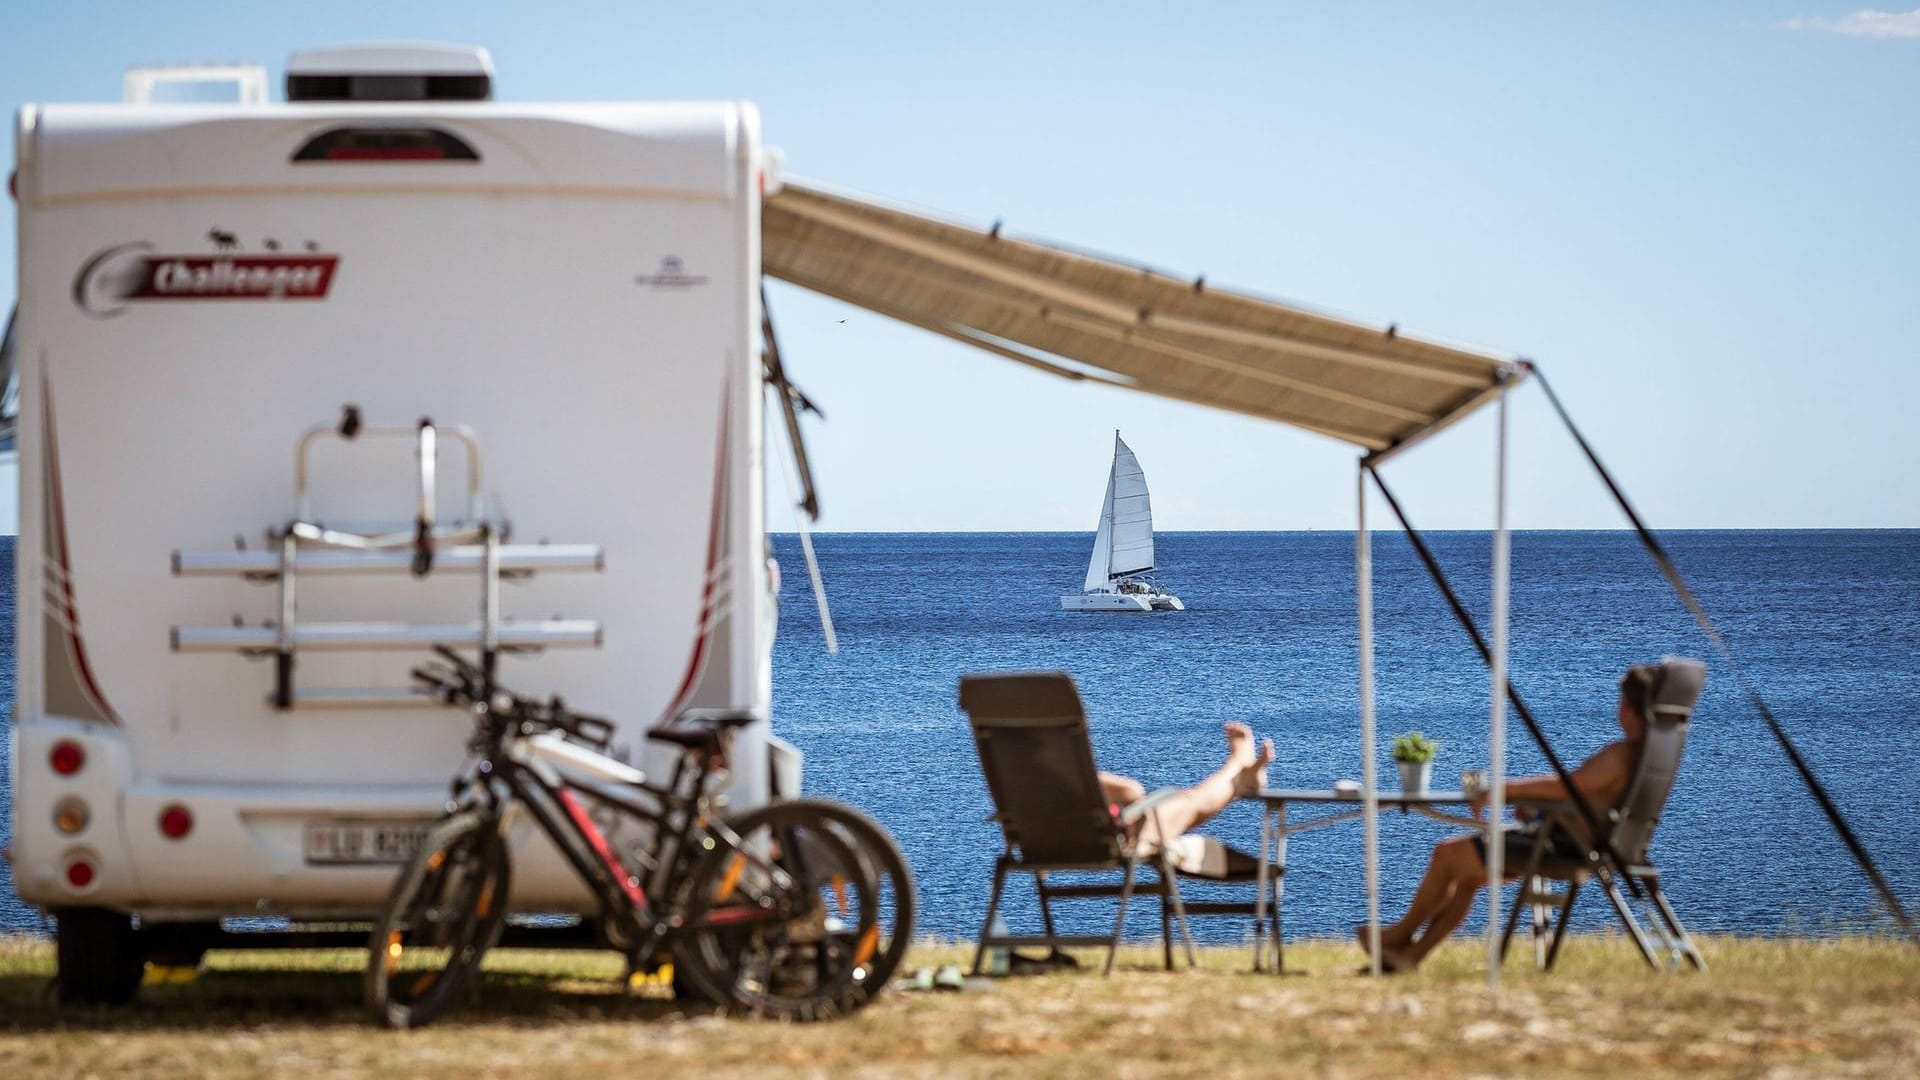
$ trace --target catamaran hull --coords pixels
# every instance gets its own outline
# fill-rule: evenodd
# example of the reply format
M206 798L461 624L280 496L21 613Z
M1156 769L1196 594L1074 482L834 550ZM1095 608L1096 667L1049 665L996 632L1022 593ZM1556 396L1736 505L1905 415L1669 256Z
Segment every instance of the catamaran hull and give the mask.
M1075 595L1067 595L1060 598L1063 610L1085 612L1130 612L1179 611L1184 610L1184 605L1178 598L1167 594L1139 594L1090 593Z

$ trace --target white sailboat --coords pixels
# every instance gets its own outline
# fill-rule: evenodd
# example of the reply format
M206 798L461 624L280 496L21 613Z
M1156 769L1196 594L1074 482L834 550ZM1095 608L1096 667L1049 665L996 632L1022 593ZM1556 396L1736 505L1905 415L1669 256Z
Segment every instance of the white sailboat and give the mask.
M1156 567L1149 493L1144 474L1133 452L1116 433L1113 459L1094 546L1082 593L1062 596L1061 606L1068 611L1105 612L1148 612L1158 610L1185 610L1180 599L1161 590L1148 576Z

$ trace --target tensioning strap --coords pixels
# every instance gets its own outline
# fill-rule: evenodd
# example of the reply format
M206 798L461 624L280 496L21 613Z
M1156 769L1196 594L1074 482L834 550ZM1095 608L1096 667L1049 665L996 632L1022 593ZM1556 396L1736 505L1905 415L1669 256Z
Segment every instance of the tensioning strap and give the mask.
M1574 784L1570 770L1552 747L1532 711L1509 679L1505 688L1507 698L1535 741L1598 844L1590 854L1603 855L1620 873L1635 897L1641 897L1640 885L1632 876L1624 873L1627 864L1612 845L1610 824L1602 820L1584 793ZM1397 499L1374 467L1367 465L1366 470L1404 530L1417 555L1454 615L1468 635L1484 662L1491 666L1492 654L1484 636L1420 533L1411 523Z
M1906 912L1872 858L1762 696L1740 666L1727 643L1655 534L1649 529L1571 417L1537 365L1529 366L1558 416L1612 496L1678 598L1683 602L1716 652L1726 664L1829 821L1909 939L1920 946L1920 929Z

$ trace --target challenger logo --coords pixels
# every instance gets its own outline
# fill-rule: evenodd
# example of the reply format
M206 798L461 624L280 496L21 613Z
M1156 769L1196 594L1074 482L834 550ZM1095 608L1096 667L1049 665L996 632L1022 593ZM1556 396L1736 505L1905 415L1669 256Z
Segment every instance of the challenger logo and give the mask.
M257 301L324 300L328 294L340 256L320 253L316 244L308 242L303 253L282 253L278 240L265 240L263 254L242 253L237 235L215 228L207 236L215 251L209 254L156 254L152 243L138 242L119 245L97 253L82 266L73 285L74 302L87 314L103 318L118 316L133 304L160 301L252 300Z

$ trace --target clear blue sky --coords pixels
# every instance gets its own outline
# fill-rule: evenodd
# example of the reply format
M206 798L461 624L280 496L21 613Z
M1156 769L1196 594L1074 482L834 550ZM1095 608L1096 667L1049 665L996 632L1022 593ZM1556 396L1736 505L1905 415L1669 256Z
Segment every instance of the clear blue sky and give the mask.
M1655 524L1671 527L1920 526L1920 295L1920 12L1860 15L1857 1L1593 3L1162 4L222 3L10 3L0 27L0 101L112 100L130 63L258 59L276 79L291 48L378 38L482 43L494 51L501 97L540 100L746 97L757 102L791 173L1153 263L1182 273L1538 358ZM1115 426L1140 454L1163 529L1351 527L1353 452L1310 435L1117 391L1079 388L779 286L773 300L794 375L831 415L812 431L830 529L1092 529ZM1525 527L1610 527L1617 523L1532 389L1516 398L1514 522ZM1489 515L1491 429L1484 418L1447 434L1392 468L1425 525L1478 528ZM13 295L12 261L0 266L0 298Z

